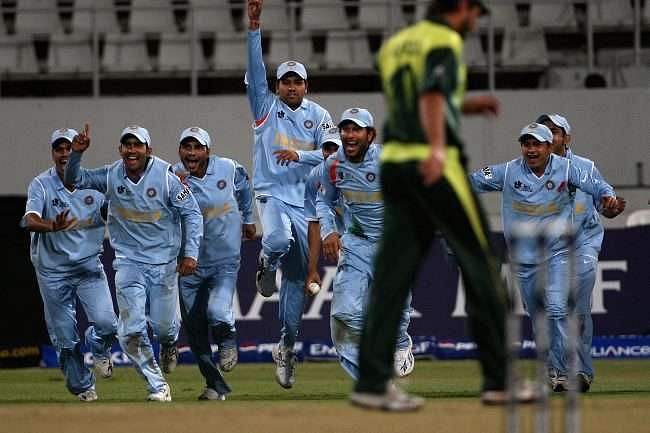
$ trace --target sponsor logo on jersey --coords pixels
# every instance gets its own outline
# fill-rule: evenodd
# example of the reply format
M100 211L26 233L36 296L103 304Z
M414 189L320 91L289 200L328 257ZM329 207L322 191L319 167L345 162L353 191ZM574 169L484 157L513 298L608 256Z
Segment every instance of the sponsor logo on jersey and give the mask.
M146 192L147 196L151 198L154 198L157 194L156 190L153 188L148 188Z
M117 193L119 194L123 194L125 191L125 187L122 185L121 185L117 187Z
M493 178L493 174L490 167L488 166L486 166L486 167L482 169L483 174L485 179L489 180Z
M555 185L553 181L552 180L548 180L545 184L545 188L546 186L547 190L551 190L555 188Z
M285 116L285 112L281 110L277 112L277 116L279 119L283 119Z
M335 128L335 127L333 124L329 122L325 122L320 125L320 128L323 130L331 130ZM338 128L335 129L338 130ZM336 132L338 131L333 131Z
M310 120L305 120L303 124L306 129L311 129L313 126L313 122Z
M176 195L176 199L179 201L182 201L189 197L190 193L190 189L186 187L185 189Z
M226 187L227 183L225 180L222 179L217 182L217 187L221 190L222 190Z
M52 206L58 208L68 208L69 206L70 205L66 202L58 198L54 198L51 202Z
M367 182L372 182L376 179L376 175L374 173L370 172L366 174L366 179L369 181Z
M89 195L84 198L84 203L89 206L93 204L94 202L94 198L90 195Z
M529 186L523 183L519 180L516 180L513 185L515 189L520 190L526 192L531 192L532 190Z

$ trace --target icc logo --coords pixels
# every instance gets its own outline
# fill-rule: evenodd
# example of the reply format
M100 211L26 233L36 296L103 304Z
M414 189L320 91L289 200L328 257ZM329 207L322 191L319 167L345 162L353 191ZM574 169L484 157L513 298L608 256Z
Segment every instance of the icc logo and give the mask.
M84 198L84 203L89 206L93 204L94 202L94 200L92 196L89 195Z
M217 182L217 187L221 190L223 190L226 186L226 181L222 179Z
M155 197L157 193L155 189L153 188L148 188L146 192L146 193L148 197L153 198Z
M313 126L313 122L310 120L305 120L304 123L304 127L307 129L311 129Z

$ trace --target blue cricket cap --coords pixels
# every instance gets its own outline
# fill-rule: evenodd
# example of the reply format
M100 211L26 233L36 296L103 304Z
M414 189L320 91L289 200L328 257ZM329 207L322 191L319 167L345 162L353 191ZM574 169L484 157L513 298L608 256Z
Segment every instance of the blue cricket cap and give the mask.
M60 139L64 139L71 143L76 135L79 133L74 129L68 128L61 128L52 132L50 141L50 145L53 147Z
M343 123L347 121L351 121L357 125L364 128L369 127L374 128L374 120L372 115L367 109L355 107L347 109L342 113L341 118L338 124L339 129Z
M307 72L305 67L302 63L295 61L291 60L283 63L278 66L276 76L277 79L281 79L285 74L292 72L296 74L304 80L307 80Z
M543 114L539 116L536 120L537 123L542 123L546 121L550 121L556 126L562 129L566 135L571 135L571 128L566 118L561 115L556 113L551 114Z
M542 124L538 123L531 123L523 128L520 133L519 138L520 142L524 136L529 135L533 136L536 139L541 142L545 142L552 143L553 139L552 133L549 128Z
M141 142L147 144L147 146L151 146L150 139L149 131L145 128L137 125L131 125L124 128L120 136L120 144L126 136L131 135L137 138Z

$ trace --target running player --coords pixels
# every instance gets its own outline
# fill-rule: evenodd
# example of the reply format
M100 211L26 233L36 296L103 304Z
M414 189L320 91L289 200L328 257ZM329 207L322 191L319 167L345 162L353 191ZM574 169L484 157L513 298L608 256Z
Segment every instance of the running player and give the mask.
M72 143L72 152L65 170L65 181L80 188L94 189L104 193L109 204L109 217L108 222L111 244L116 253L113 265L116 271L115 280L119 312L118 337L120 344L137 371L147 381L150 401L171 401L170 389L156 361L147 331L147 321L161 344L160 358L163 371L169 373L174 369L177 361L176 342L180 325L177 315L178 297L178 274L189 275L196 269L203 224L200 210L190 190L182 184L172 171L170 164L152 155L150 135L147 129L135 125L124 128L120 136L119 152L122 158L112 164L91 170L80 168L82 154L89 147L90 139L87 134L82 134ZM177 262L182 251L182 258Z
M575 225L577 229L576 244L577 283L578 287L576 307L581 334L578 349L579 367L577 373L580 392L588 392L594 377L594 372L591 353L593 334L593 324L591 313L592 294L595 283L599 252L600 252L604 234L604 229L599 216L599 203L590 196L577 189L575 199ZM553 135L552 153L567 158L584 171L589 172L594 179L604 182L602 177L594 162L586 158L574 154L569 147L571 140L571 128L566 118L558 114L541 114L536 121L548 127ZM603 215L608 218L613 218L623 212L626 203L622 197L617 196L617 206L613 209L603 209ZM552 373L559 390L566 390L567 378L558 377L557 371Z
M304 97L307 91L307 73L304 65L294 60L286 61L279 66L276 73L276 95L269 91L262 54L260 20L263 0L248 0L247 6L249 21L248 44L247 93L253 116L254 144L253 171L253 183L259 216L263 231L261 256L256 279L258 291L264 296L271 296L276 290L276 270L282 267L282 281L279 296L279 316L281 324L281 338L273 353L276 364L276 380L284 389L293 387L296 357L294 347L303 311L305 294L303 289L308 264L307 225L304 216L304 190L305 180L312 167L322 162L323 156L320 148L325 134L332 126L330 115L324 108Z
M384 222L384 206L381 195L379 172L379 156L382 146L372 143L376 135L373 117L367 109L354 107L343 111L339 124L342 146L338 151L325 161L317 203L317 211L320 224L324 256L332 261L338 261L337 272L333 285L330 326L332 339L335 345L342 367L355 380L359 378L358 355L359 343L370 286L373 281L373 262ZM411 350L412 341L407 331L410 321L410 296L402 312L397 347L394 362L396 374L401 377L411 374L414 367L414 358ZM344 232L341 236L332 218L340 201L343 207Z
M534 242L519 241L516 248L511 247L515 238L514 228L517 224L531 223L542 227L561 221L572 224L576 188L589 195L598 204L598 208L613 211L618 205L613 190L593 168L553 154L552 149L553 136L548 127L538 123L532 123L522 129L519 138L522 156L509 162L486 167L471 174L472 187L478 192L502 191L502 216L505 239L510 251L511 261L514 265L525 307L530 316L534 317L536 280L540 269L547 269L548 279L545 290L545 307L548 320L550 344L548 363L549 384L555 392L567 390L567 377L568 367L566 362L568 301L568 247L566 237L559 235L551 239L542 255Z
M242 235L247 239L254 239L255 229L252 208L252 198L246 170L234 160L210 154L211 138L207 131L198 127L190 127L181 132L179 143L179 162L174 167L174 172L184 174L184 180L189 186L203 214L203 237L199 253L198 266L194 274L181 277L179 281L183 318L191 349L199 365L199 369L206 381L206 387L198 400L224 400L230 389L213 361L208 331L212 332L213 341L218 347L220 369L229 372L236 366L238 358L235 323L232 306L240 263L240 254Z
M100 258L105 229L105 224L101 211L105 197L97 191L85 189L77 189L63 182L64 169L68 161L73 140L78 134L74 129L62 128L54 131L50 138L51 153L55 165L37 176L29 185L26 209L21 224L31 232L31 257L43 301L45 318L50 338L57 352L60 365L66 380L66 387L82 401L95 401L98 397L95 388L95 375L85 366L76 319L77 298L83 307L90 323L85 333L85 340L93 354L95 370L102 378L112 377L113 366L110 349L115 338L117 321L106 277Z

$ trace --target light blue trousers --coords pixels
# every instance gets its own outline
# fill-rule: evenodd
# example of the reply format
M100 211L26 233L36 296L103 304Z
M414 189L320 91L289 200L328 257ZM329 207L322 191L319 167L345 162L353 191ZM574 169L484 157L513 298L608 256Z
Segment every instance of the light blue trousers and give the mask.
M342 237L342 248L337 268L337 273L333 283L333 293L330 322L332 340L336 348L340 363L344 370L355 380L359 378L358 351L369 293L373 277L373 263L378 243L345 233ZM411 295L409 295L402 313L397 344L400 349L408 347L409 337L407 332L410 321L411 305Z
M162 345L172 345L177 341L180 325L178 314L178 278L175 261L161 265L151 265L117 258L114 262L117 301L119 310L118 331L118 338L123 351L125 352L139 374L146 380L149 392L161 392L166 382L156 361L148 335L147 324L151 326L154 335Z
M85 333L85 339L95 359L110 358L110 349L115 338L117 320L103 267L98 257L89 260L84 269L69 273L56 273L35 271L44 305L44 313L49 335L58 355L60 365L66 380L66 387L72 394L79 394L94 386L95 378L91 370L86 367L80 348L80 337L77 329L76 308L78 297L90 324Z
M282 280L279 293L279 318L281 325L281 332L280 343L282 347L293 349L299 329L305 302L304 282L307 274L308 257L307 226L303 208L290 205L278 199L271 197L263 197L256 200L261 223L263 228L262 245L263 254L271 270L282 268Z

